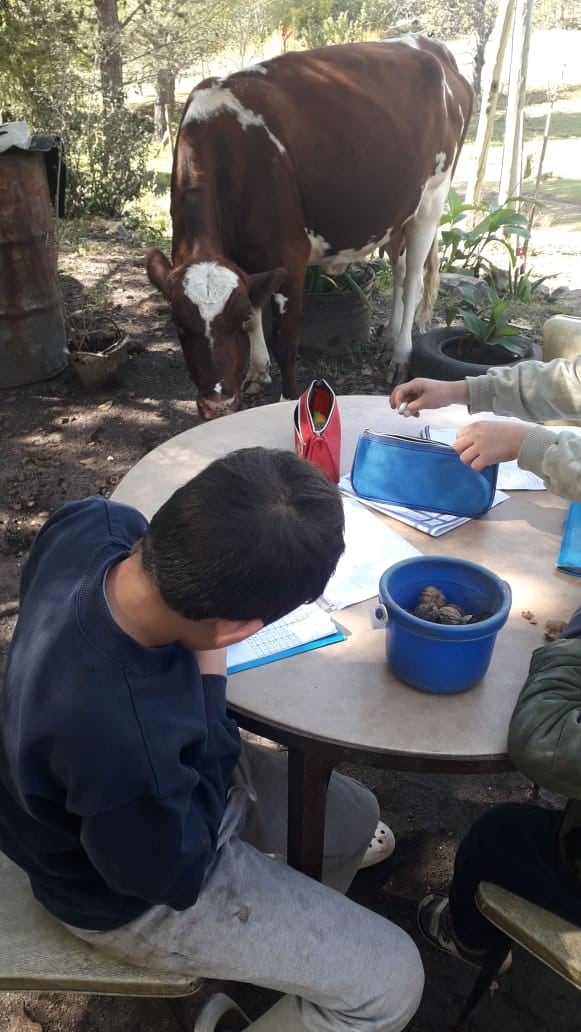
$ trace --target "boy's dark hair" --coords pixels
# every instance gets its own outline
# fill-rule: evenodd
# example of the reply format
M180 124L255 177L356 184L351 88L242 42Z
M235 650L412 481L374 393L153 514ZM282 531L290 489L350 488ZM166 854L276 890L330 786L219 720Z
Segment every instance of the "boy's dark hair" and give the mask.
M304 603L320 597L344 549L344 518L341 497L335 485L316 467L291 452L257 447L237 450L216 461L174 493L153 517L141 544L142 567L154 581L167 606L189 619L221 618L233 620L260 619L267 625Z

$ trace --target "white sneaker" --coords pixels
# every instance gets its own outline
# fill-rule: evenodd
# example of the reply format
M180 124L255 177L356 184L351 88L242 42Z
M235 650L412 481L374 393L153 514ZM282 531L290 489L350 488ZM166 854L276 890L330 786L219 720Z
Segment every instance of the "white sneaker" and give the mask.
M359 865L359 869L363 869L374 865L381 862L391 856L395 848L395 838L393 832L383 821L379 821L372 839L362 860Z
M218 1028L218 1024L227 1014L229 1017L223 1024L224 1029L241 1030L250 1025L250 1020L232 999L222 993L217 993L208 1000L197 1017L194 1027L193 1032L215 1032Z

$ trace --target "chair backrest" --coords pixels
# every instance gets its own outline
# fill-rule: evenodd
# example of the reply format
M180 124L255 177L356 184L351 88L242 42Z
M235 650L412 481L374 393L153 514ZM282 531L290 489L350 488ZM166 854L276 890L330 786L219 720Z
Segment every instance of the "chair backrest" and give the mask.
M479 910L489 921L558 974L576 987L581 989L581 928L518 896L498 886L482 881L477 888L476 899Z
M188 995L199 988L202 980L187 976L135 967L115 960L79 940L55 919L51 917L33 897L27 876L0 852L0 990L43 990L83 992L110 995L145 996L159 997Z

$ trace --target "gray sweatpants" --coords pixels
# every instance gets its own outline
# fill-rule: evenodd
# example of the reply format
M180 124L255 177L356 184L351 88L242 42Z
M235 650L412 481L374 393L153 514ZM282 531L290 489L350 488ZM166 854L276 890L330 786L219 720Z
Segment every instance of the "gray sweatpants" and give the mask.
M222 824L216 856L208 869L200 895L192 909L180 912L158 905L123 927L109 932L70 930L99 949L140 966L183 972L214 979L248 982L287 994L250 1027L257 1032L398 1032L406 1027L418 1007L423 989L423 970L418 951L407 934L387 920L343 897L377 825L378 807L375 798L363 785L336 773L332 776L328 790L323 885L286 866L287 754L245 742Z

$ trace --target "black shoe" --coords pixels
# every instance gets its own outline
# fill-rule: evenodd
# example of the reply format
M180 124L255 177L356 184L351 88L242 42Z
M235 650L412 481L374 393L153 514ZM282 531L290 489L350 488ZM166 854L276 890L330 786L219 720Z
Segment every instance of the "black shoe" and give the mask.
M468 948L459 942L454 933L451 920L448 897L436 894L430 894L423 899L418 906L417 917L419 929L427 940L437 948L476 967L482 967L486 960L490 951L486 949L477 950ZM498 973L502 974L510 968L512 961L512 955L509 949Z

